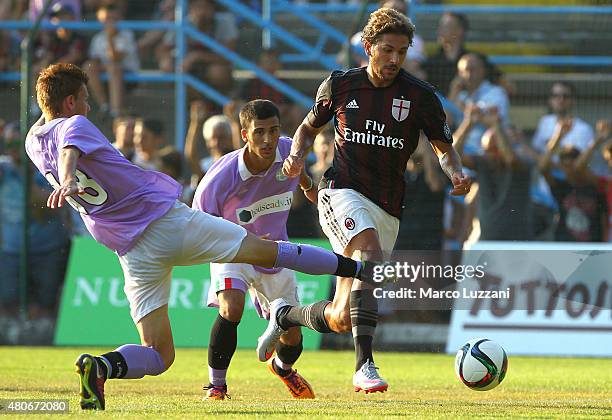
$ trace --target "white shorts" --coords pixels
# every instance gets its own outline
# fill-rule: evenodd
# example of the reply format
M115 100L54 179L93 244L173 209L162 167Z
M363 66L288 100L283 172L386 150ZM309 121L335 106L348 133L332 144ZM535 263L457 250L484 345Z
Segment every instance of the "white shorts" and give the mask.
M171 272L174 266L204 264L212 261L227 262L234 258L247 234L245 229L231 222L191 208L178 201L164 216L149 225L131 250L119 258L124 274L125 282L124 290L130 305L131 315L135 323L154 310L168 303L170 291Z
M335 252L342 255L351 239L365 229L372 228L376 230L379 237L381 247L388 259L395 245L399 229L399 219L391 215L360 193L351 189L326 189L319 190L318 197L319 220L323 231L328 238Z
M277 273L269 274L259 272L251 264L236 263L216 264L212 263L210 267L211 277L211 284L208 295L208 307L219 307L217 293L223 290L234 289L242 290L245 294L248 289L256 310L261 318L269 319L269 310L270 302L278 298L284 298L290 305L295 306L299 305L295 273L288 269L283 269Z

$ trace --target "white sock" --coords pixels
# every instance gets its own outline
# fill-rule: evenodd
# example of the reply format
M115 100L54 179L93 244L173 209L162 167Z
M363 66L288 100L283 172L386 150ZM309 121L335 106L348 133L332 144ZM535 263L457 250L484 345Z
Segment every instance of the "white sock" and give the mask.
M209 366L208 371L209 369L209 379L211 384L217 386L221 386L226 385L226 379L227 369L215 369Z
M279 369L284 370L291 370L292 368L292 364L288 364L284 363L277 357L275 357L274 362Z

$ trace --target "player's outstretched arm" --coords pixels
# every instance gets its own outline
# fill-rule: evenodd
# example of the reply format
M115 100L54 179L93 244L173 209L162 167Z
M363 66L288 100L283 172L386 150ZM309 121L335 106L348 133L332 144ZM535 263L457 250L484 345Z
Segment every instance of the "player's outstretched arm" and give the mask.
M283 173L290 177L295 177L300 175L304 167L304 156L313 143L315 138L320 131L322 131L323 127L317 128L313 127L308 121L308 118L305 118L296 131L293 138L290 155L285 160L283 166Z
M66 197L77 194L81 194L85 191L77 185L76 168L80 152L79 150L73 147L65 147L60 150L59 157L58 174L60 182L60 186L50 194L47 200L47 206L51 208L61 207L65 201Z
M449 178L453 184L453 190L449 193L452 195L465 195L470 191L471 183L471 178L462 172L462 166L460 157L453 147L452 144L441 141L433 140L431 143L435 152L438 157L441 167L444 172Z

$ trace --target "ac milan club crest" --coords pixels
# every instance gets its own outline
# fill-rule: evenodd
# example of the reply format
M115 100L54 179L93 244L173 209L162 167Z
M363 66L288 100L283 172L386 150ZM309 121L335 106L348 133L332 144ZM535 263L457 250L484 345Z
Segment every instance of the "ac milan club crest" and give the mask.
M353 219L349 217L347 217L344 222L345 226L348 230L353 230L355 227L355 223Z
M394 98L392 108L392 114L393 118L400 122L404 121L408 117L410 108L410 101L407 100Z

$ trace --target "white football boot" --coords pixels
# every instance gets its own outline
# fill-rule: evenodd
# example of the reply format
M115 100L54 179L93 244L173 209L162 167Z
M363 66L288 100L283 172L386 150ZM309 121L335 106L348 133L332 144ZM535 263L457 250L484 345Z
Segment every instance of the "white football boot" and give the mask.
M361 368L357 371L356 371L353 377L353 383L355 392L363 391L367 394L377 392L385 392L388 388L387 382L379 376L377 368L372 361L368 361L361 366Z
M264 332L258 339L257 352L259 360L263 362L267 361L273 355L276 343L278 342L282 334L286 333L286 330L282 329L278 323L277 318L277 313L279 309L289 305L284 299L278 298L271 302L270 307L269 323L268 326Z

